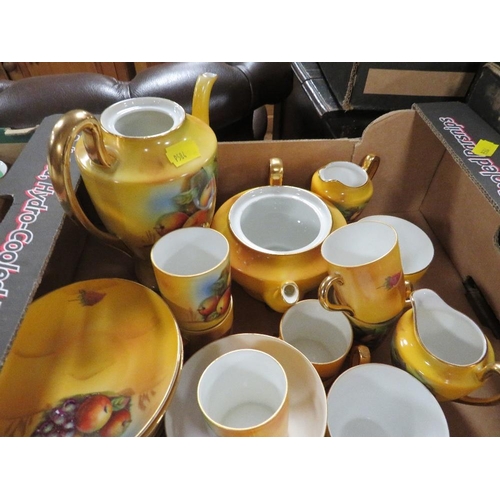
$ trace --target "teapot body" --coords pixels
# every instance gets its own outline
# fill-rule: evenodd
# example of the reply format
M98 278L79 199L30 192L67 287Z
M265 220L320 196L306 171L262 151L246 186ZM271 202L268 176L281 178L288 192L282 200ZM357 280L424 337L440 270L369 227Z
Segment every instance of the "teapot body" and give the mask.
M289 252L278 252L259 250L246 244L236 235L230 224L230 212L236 201L243 195L250 195L266 188L256 188L237 194L225 202L216 212L211 226L222 233L229 240L232 279L243 287L247 293L258 300L266 303L269 307L278 312L284 312L295 303L302 299L305 294L317 287L327 273L327 265L321 255L321 247L320 243L305 251ZM335 207L327 206L330 217L328 224L328 234L335 229L346 224L344 217ZM278 190L296 189L288 186L279 186ZM265 227L267 222L264 218L259 225L261 229Z

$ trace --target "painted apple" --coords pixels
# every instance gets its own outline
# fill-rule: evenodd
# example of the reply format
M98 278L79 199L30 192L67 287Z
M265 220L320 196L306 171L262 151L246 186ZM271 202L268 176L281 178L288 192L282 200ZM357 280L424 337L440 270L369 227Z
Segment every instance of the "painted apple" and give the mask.
M216 310L219 315L221 315L225 314L228 309L230 304L231 294L231 289L232 288L228 287L223 294L219 300L217 304Z
M131 415L129 411L124 408L113 413L110 418L104 426L100 429L99 434L102 437L118 437L122 435L125 431L131 422Z
M198 307L198 311L202 316L206 318L212 313L215 311L219 300L219 296L214 295L202 301Z
M87 397L81 404L75 414L75 425L77 430L83 433L92 433L97 431L103 427L108 421L112 415L113 409L111 401L107 396L100 394L96 394Z
M188 219L189 217L186 213L182 212L174 212L163 215L159 218L155 226L156 232L161 236L162 236L175 229L182 227Z

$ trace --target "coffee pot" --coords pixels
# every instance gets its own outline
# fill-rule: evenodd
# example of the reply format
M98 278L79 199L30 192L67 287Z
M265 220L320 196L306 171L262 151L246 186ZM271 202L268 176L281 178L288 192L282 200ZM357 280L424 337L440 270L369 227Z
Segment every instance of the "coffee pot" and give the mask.
M208 124L210 92L218 75L206 73L199 76L194 89L192 115L186 113L180 105L164 98L152 97L131 98L113 104L103 111L99 120L88 111L74 110L64 114L54 126L49 142L48 163L51 179L57 196L66 213L95 236L135 258L137 277L141 282L148 282L152 273L149 256L152 246L160 237L175 229L193 226L210 226L215 211L217 167L217 137ZM97 214L105 228L101 229L90 219L80 203L73 187L70 163L73 150L82 180Z

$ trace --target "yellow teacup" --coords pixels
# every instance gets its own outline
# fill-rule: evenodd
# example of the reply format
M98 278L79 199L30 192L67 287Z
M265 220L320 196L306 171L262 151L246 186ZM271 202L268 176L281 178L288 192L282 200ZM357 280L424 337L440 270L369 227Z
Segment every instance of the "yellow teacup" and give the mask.
M322 305L329 310L341 310L366 323L377 324L390 320L400 314L405 305L406 289L397 235L393 227L377 221L360 221L346 225L332 232L323 242L321 252L328 265L328 275L321 283L318 292L318 297ZM337 297L337 303L330 299L332 293Z
M367 346L359 345L352 345L354 340L352 327L346 316L341 311L327 311L317 299L307 299L297 303L285 312L280 322L279 331L279 337L302 352L311 362L324 383L337 376L349 355L349 365L362 364L370 361L370 352Z
M220 232L204 227L190 227L175 230L165 235L156 242L151 251L151 257L154 273L162 296L170 307L182 332L207 331L219 325L227 316L230 311L231 301L231 271L229 257L229 242Z

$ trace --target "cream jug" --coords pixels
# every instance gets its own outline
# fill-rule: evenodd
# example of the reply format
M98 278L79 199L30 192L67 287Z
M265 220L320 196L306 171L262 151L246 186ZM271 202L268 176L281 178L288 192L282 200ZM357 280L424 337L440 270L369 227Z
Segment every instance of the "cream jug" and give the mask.
M372 180L378 168L380 161L380 157L370 154L363 159L361 166L348 161L339 161L331 162L315 172L311 180L311 191L325 199L339 209L348 222L355 220L366 206L372 197L373 193L373 187Z
M429 289L420 289L413 292L410 297L412 308L405 312L398 321L393 338L391 349L392 360L395 365L407 371L419 380L441 401L455 400L466 404L485 405L500 403L500 393L490 397L478 397L469 395L484 385L487 378L494 374L500 375L500 363L496 362L492 346L477 324L466 315L448 305L437 293Z
M50 138L48 160L50 175L57 195L66 213L79 222L92 234L136 258L136 270L140 281L147 281L152 272L149 259L152 246L162 236L175 229L193 226L210 226L215 209L217 166L217 138L208 124L209 94L218 75L207 73L198 77L193 94L193 115L188 115L181 106L170 100L154 97L133 98L118 102L104 110L99 120L87 111L75 110L67 113L55 124ZM73 146L75 156L83 182L98 215L105 227L102 231L91 221L77 199L70 173L70 159Z

